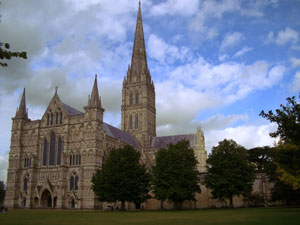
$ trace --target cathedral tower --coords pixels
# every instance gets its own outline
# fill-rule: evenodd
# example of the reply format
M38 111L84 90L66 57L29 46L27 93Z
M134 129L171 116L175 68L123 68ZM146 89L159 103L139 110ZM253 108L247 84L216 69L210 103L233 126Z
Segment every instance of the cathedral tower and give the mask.
M121 108L122 112L122 130L123 130L135 136L142 146L145 147L149 146L152 137L156 137L156 119L155 96L155 88L148 68L147 61L145 44L142 20L141 5L139 2L139 6L137 18L135 35L134 40L131 65L129 65L126 78L124 77L122 93L122 104Z

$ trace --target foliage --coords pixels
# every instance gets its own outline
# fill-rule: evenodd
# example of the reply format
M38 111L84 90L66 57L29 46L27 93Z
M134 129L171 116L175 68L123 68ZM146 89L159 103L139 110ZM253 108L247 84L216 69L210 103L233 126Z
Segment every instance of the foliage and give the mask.
M264 206L265 202L265 198L263 194L258 192L252 192L254 193L250 193L244 196L246 197L244 198L248 203L249 206L252 207Z
M233 207L233 196L245 195L252 192L252 184L255 178L254 173L254 166L248 161L247 150L243 147L239 145L234 141L225 139L216 146L212 148L212 152L209 156L207 161L208 167L208 172L205 178L205 183L208 188L212 189L213 198L217 198L223 200L226 198L230 200L230 206Z
M274 157L274 162L276 166L276 173L279 180L284 183L290 186L295 190L300 189L300 146L297 146L289 144L279 144L279 145L276 149L276 153Z
M199 173L197 169L197 161L194 155L194 151L190 147L188 141L184 140L174 144L168 145L168 149L160 149L156 154L156 165L152 167L153 175L153 191L156 198L163 201L167 199L170 201L174 202L176 208L181 208L182 202L186 200L195 200L195 193L200 193L201 191L199 184Z
M137 203L140 203L144 201L149 197L148 194L150 187L150 175L146 171L145 166L139 163L140 157L140 153L131 146L127 145L122 148L118 149L113 149L109 154L106 162L102 169L98 170L94 175L92 179L93 189L97 196L100 201L104 201L111 202L121 201L122 205L121 207L124 211L125 207L125 201Z
M0 181L0 205L4 202L5 192L5 186L3 181Z
M4 60L9 60L13 57L17 57L25 59L27 59L27 53L23 51L24 52L13 52L9 51L10 47L11 46L7 43L0 43L0 66L5 67L7 67L7 63L1 61Z
M256 147L248 150L248 157L249 161L256 165L256 171L260 173L266 173L270 168L272 160L272 157L274 153L274 149L268 146L263 146L265 147Z
M300 146L300 103L297 102L295 96L292 97L288 97L287 99L287 103L285 106L281 104L280 109L276 109L276 113L274 113L271 109L267 114L263 111L261 111L260 116L261 116L267 119L271 122L275 122L278 126L277 131L273 132L269 136L276 137L280 136L282 140L286 143L289 143L294 144ZM300 98L300 92L299 94L299 100Z

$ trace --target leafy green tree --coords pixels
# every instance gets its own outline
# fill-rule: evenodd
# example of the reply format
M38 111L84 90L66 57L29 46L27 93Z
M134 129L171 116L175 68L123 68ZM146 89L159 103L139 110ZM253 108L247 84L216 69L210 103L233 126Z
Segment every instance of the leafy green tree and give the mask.
M7 67L7 63L3 62L3 60L9 60L13 57L17 57L25 59L27 59L27 53L23 51L24 52L13 52L8 49L10 49L10 45L7 43L0 43L0 66L5 67Z
M0 206L4 201L5 193L5 189L4 182L2 181L0 181Z
M193 149L191 149L188 141L183 140L174 145L173 144L168 145L168 149L160 149L156 154L156 164L152 167L153 177L153 193L155 194L155 198L161 200L161 203L166 200L173 201L175 208L180 209L184 200L195 200L195 193L200 193L201 191L199 184L199 173L197 169L197 161L194 155ZM161 209L164 206L161 204Z
M245 195L251 193L252 189L252 185L255 177L254 172L254 167L248 160L247 151L242 145L238 145L234 140L226 140L219 142L218 146L213 147L212 152L207 160L208 168L208 172L205 178L205 182L206 186L212 190L213 198L217 198L221 200L229 199L230 203L230 207L233 207L233 196Z
M259 114L263 117L267 119L271 122L277 123L278 127L276 131L270 134L270 136L275 137L279 136L281 140L279 144L275 149L275 154L273 160L275 166L275 170L270 175L273 181L275 182L274 189L272 192L274 195L273 199L278 200L280 198L284 198L284 192L289 188L295 191L289 193L295 193L298 197L297 191L300 191L300 123L300 102L297 102L295 96L287 98L287 104L283 105L281 104L279 109L277 109L275 114L271 109L267 114L263 111ZM300 92L299 94L299 100L300 98Z
M100 201L114 202L119 201L121 202L121 209L125 211L125 201L132 202L138 204L144 201L150 197L148 193L150 189L150 184L151 178L144 165L139 164L140 157L140 153L131 146L127 145L122 148L118 149L113 149L109 154L106 162L103 167L99 170L94 175L92 179L93 187L92 187L97 196Z
M296 97L294 96L292 97L288 97L287 100L287 104L285 105L281 104L280 109L276 109L276 113L274 113L271 109L267 114L263 111L261 111L260 116L264 117L265 118L271 122L277 123L278 127L276 131L270 134L271 137L277 137L279 136L284 142L285 143L296 144L294 145L300 146L300 103L296 101ZM299 94L299 99L300 97L300 92Z
M272 159L273 154L274 156L274 149L268 146L263 146L265 147L256 147L248 150L248 157L249 161L255 164L256 168L255 168L258 173L266 173L269 169L271 165Z

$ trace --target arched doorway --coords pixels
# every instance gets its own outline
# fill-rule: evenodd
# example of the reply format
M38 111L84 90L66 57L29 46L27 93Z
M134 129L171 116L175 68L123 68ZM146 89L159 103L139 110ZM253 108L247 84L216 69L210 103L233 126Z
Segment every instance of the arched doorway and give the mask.
M26 206L26 197L24 197L23 200L23 208L27 207Z
M54 200L53 203L53 207L56 208L57 204L57 197L56 197L52 200Z
M36 197L35 197L33 202L33 206L34 208L38 208L39 204L39 199Z
M75 200L76 199L72 198L71 203L71 208L75 208Z
M45 190L42 194L41 199L41 203L40 203L42 208L51 208L52 206L52 201L51 192L50 194L49 190Z

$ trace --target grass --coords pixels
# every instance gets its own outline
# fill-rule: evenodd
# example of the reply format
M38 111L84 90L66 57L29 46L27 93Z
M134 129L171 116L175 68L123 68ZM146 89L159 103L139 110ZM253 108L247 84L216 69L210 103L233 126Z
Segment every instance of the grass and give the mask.
M95 225L112 225L125 224L131 225L140 224L147 225L151 224L160 225L168 224L177 225L191 225L195 224L204 225L213 225L217 224L224 225L230 224L231 225L239 224L248 225L258 224L271 225L300 225L300 208L242 208L238 209L211 209L197 210L175 211L150 211L128 212L112 212L90 211L78 211L56 210L26 210L20 209L10 210L5 214L0 214L0 224L3 225L49 225Z

